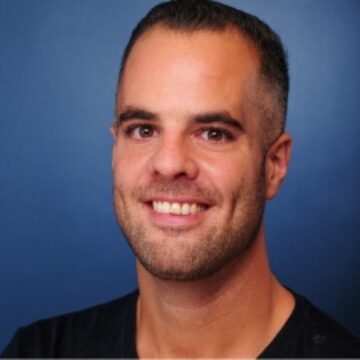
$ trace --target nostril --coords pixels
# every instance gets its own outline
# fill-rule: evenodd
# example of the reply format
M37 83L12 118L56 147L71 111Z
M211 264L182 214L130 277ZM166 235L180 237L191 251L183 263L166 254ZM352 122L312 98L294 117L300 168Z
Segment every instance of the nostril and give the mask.
M157 156L154 160L153 166L155 172L159 174L167 177L180 178L180 177L191 178L197 173L197 169L195 163L191 158L183 156L176 155L169 153L165 157Z

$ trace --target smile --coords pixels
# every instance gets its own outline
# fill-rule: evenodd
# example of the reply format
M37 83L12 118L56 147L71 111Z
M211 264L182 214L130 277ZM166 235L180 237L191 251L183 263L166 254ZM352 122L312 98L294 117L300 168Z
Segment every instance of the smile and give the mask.
M178 215L184 216L189 215L194 215L205 210L206 207L204 205L200 205L195 203L181 203L177 202L157 201L152 201L152 207L154 211L158 213Z

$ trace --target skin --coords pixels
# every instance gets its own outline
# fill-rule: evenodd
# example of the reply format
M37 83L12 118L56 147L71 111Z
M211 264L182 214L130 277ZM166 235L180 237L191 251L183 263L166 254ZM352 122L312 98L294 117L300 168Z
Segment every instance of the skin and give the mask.
M136 43L128 59L118 93L116 111L118 121L112 130L115 141L113 153L114 203L118 220L138 258L137 264L140 294L137 313L137 349L140 357L210 357L257 356L277 333L292 311L294 298L273 278L268 265L262 217L265 201L274 197L286 175L292 142L289 135L282 133L264 154L261 118L259 88L259 59L256 51L249 41L231 29L222 32L198 31L191 33L176 32L162 27L156 27L143 35ZM152 201L184 202L201 204L203 210L196 215L184 216L156 213L151 206Z

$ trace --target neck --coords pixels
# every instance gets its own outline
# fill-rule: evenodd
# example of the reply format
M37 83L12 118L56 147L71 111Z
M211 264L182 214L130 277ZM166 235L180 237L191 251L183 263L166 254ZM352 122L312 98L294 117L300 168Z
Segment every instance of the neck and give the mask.
M137 348L139 357L256 357L271 341L286 321L294 306L292 297L276 280L271 273L267 259L263 228L254 243L241 258L234 261L217 273L205 279L191 282L166 281L153 277L138 263L138 272L140 296L138 304L137 325Z

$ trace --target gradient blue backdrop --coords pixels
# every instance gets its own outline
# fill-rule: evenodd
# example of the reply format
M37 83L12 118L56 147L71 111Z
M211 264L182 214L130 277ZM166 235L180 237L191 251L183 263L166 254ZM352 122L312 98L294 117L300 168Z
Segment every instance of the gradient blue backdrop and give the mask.
M0 0L0 349L6 344L16 327L38 319L82 308L122 295L136 286L133 257L119 231L112 212L110 163L112 140L107 130L112 120L114 93L120 56L132 27L156 1L112 0ZM281 34L290 56L291 89L288 122L288 129L294 136L294 154L289 176L279 197L269 204L266 219L270 257L274 271L284 283L307 296L355 332L360 335L359 190L360 173L359 169L360 21L360 0L235 0L226 2L258 15Z

